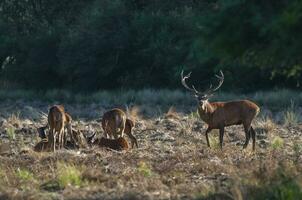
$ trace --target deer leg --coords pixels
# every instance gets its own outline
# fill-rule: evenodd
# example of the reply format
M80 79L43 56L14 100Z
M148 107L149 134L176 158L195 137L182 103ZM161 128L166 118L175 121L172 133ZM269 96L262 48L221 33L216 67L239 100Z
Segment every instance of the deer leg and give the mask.
M122 137L124 136L124 131L125 127L121 127L118 131L116 131L114 135L115 139L119 139L117 138Z
M250 133L251 132L252 133L253 147L253 152L255 150L255 146L256 134L252 126L251 127Z
M210 142L209 141L208 134L212 129L211 128L207 128L206 132L205 133L207 144L208 147L210 147Z
M67 138L69 134L68 134L64 132L64 136L63 141L64 141L63 145L64 143L63 147L66 147L67 145ZM71 139L70 138L70 140L71 140Z
M58 132L54 131L53 136L53 151L55 152L56 139L57 133Z
M224 127L221 127L219 130L219 134L220 148L222 150L223 141L224 133Z
M249 142L250 138L250 129L251 131L250 127L252 126L248 125L244 125L244 129L246 138L245 142L243 146L243 148L244 150L247 146Z
M134 143L138 149L138 145L137 140L133 135L132 133L126 133L126 135L130 138L131 142L132 149L134 147Z
M66 136L65 131L63 128L61 131L61 148L64 148L65 140L65 136L66 138L65 134Z
M62 141L61 135L62 137L61 132L62 131L59 131L58 136L58 149L61 149L61 141L62 143L61 139Z
M61 142L62 138L61 139L62 136L61 131L59 131L58 134L58 149L61 149L61 144L62 140Z

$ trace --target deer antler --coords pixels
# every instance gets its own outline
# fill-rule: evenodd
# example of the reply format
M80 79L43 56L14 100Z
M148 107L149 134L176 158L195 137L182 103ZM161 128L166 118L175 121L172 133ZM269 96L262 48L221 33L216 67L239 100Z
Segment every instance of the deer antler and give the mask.
M193 87L189 87L186 82L186 79L190 78L191 72L189 73L185 76L183 75L184 71L182 69L181 76L181 82L184 87L190 91L196 93L194 94L198 95L198 96L202 94L204 97L209 96L221 87L224 81L224 75L222 71L220 69L220 75L215 75L219 81L218 85L217 86L213 88L213 87L212 83L209 88L204 92L200 93L202 92L197 91L194 85L191 86Z
M211 83L211 85L210 85L209 89L204 92L204 94L208 95L214 92L219 89L222 85L224 81L224 75L222 71L220 69L220 76L218 75L214 75L218 78L219 82L218 84L214 89Z
M186 83L186 79L190 78L191 72L185 76L183 76L184 71L182 69L181 76L181 82L183 86L187 89L192 92L195 92L197 95L199 93L195 88L193 84L191 89Z

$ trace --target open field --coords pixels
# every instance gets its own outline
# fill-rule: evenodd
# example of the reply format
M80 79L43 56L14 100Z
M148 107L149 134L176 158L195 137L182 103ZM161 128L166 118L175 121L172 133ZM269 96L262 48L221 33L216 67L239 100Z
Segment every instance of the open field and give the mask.
M218 148L218 132L214 130L210 134L211 149L207 148L204 133L207 127L198 117L194 100L190 95L177 91L161 91L143 90L137 92L133 91L112 93L106 92L101 92L91 95L74 95L60 91L54 91L42 94L34 94L30 92L22 91L11 93L0 91L0 131L1 135L0 156L0 199L297 199L302 196L302 126L301 121L302 111L301 107L302 93L284 90L275 92L260 92L246 95L220 94L215 99L224 100L242 98L248 98L256 102L261 108L261 112L253 125L257 133L256 151L252 153L251 142L246 150L241 150L244 142L244 132L242 126L235 126L226 128L223 151ZM55 103L63 103L74 119L73 127L82 131L87 135L97 132L99 136L103 134L99 121L103 113L107 110L114 107L128 108L128 114L136 120L136 126L133 134L138 138L139 148L123 152L118 152L95 147L91 148L75 150L61 150L54 153L36 153L32 149L39 139L35 128L46 124L46 117L49 106Z

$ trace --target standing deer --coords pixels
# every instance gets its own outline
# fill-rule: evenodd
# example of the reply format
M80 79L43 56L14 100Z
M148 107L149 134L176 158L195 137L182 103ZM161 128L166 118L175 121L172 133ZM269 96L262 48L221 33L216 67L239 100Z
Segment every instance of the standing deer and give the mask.
M138 148L137 139L133 136L132 132L133 126L134 128L134 123L131 119L127 119L125 112L120 109L116 108L111 110L104 113L102 120L102 127L104 131L105 137L106 138L114 138L116 139L123 136L124 132L130 139L132 148L134 147L134 143Z
M55 151L56 145L56 141L58 135L58 147L61 148L63 147L64 143L64 129L66 124L68 123L64 107L61 105L53 105L49 110L48 116L49 134L49 139L51 140L53 147L53 151Z
M186 84L186 79L190 78L191 72L187 75L183 77L183 70L181 73L181 82L184 87L190 91L193 92L195 97L198 101L198 112L200 117L208 126L205 134L208 147L210 147L209 139L207 134L213 129L219 129L219 134L220 148L222 149L224 130L226 126L238 125L242 124L244 128L246 139L243 148L246 148L249 142L251 135L253 142L253 152L255 149L255 140L256 134L251 124L253 120L257 115L259 113L260 109L256 104L248 100L241 100L225 102L208 102L209 98L213 96L215 91L219 89L223 83L224 79L224 74L220 70L220 76L216 75L219 81L218 85L213 88L211 84L210 86L211 87L204 92L197 91L194 86L190 87Z

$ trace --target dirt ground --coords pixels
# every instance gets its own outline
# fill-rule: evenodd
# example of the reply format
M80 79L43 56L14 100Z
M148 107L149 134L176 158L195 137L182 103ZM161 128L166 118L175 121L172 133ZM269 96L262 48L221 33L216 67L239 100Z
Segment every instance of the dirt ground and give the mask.
M46 124L46 116L49 105L37 102L27 103L19 101L2 103L0 107L0 132L1 136L0 155L0 199L7 199L245 199L256 198L255 194L267 185L278 182L284 174L293 177L301 184L302 156L301 139L302 131L302 125L298 124L285 126L279 123L277 119L259 116L253 125L257 133L256 151L252 152L252 141L246 150L241 149L245 139L242 126L234 126L226 128L223 150L219 150L218 139L218 132L214 130L210 133L211 148L207 148L204 133L207 127L198 117L193 108L187 108L186 112L164 110L160 112L153 111L157 108L142 108L135 116L136 123L134 134L138 140L139 147L122 152L95 147L81 149L39 153L32 150L34 146L40 139L35 128ZM92 105L77 105L67 106L67 110L74 118L73 127L88 135L97 132L99 137L103 135L99 120L104 112L111 107L94 104Z

